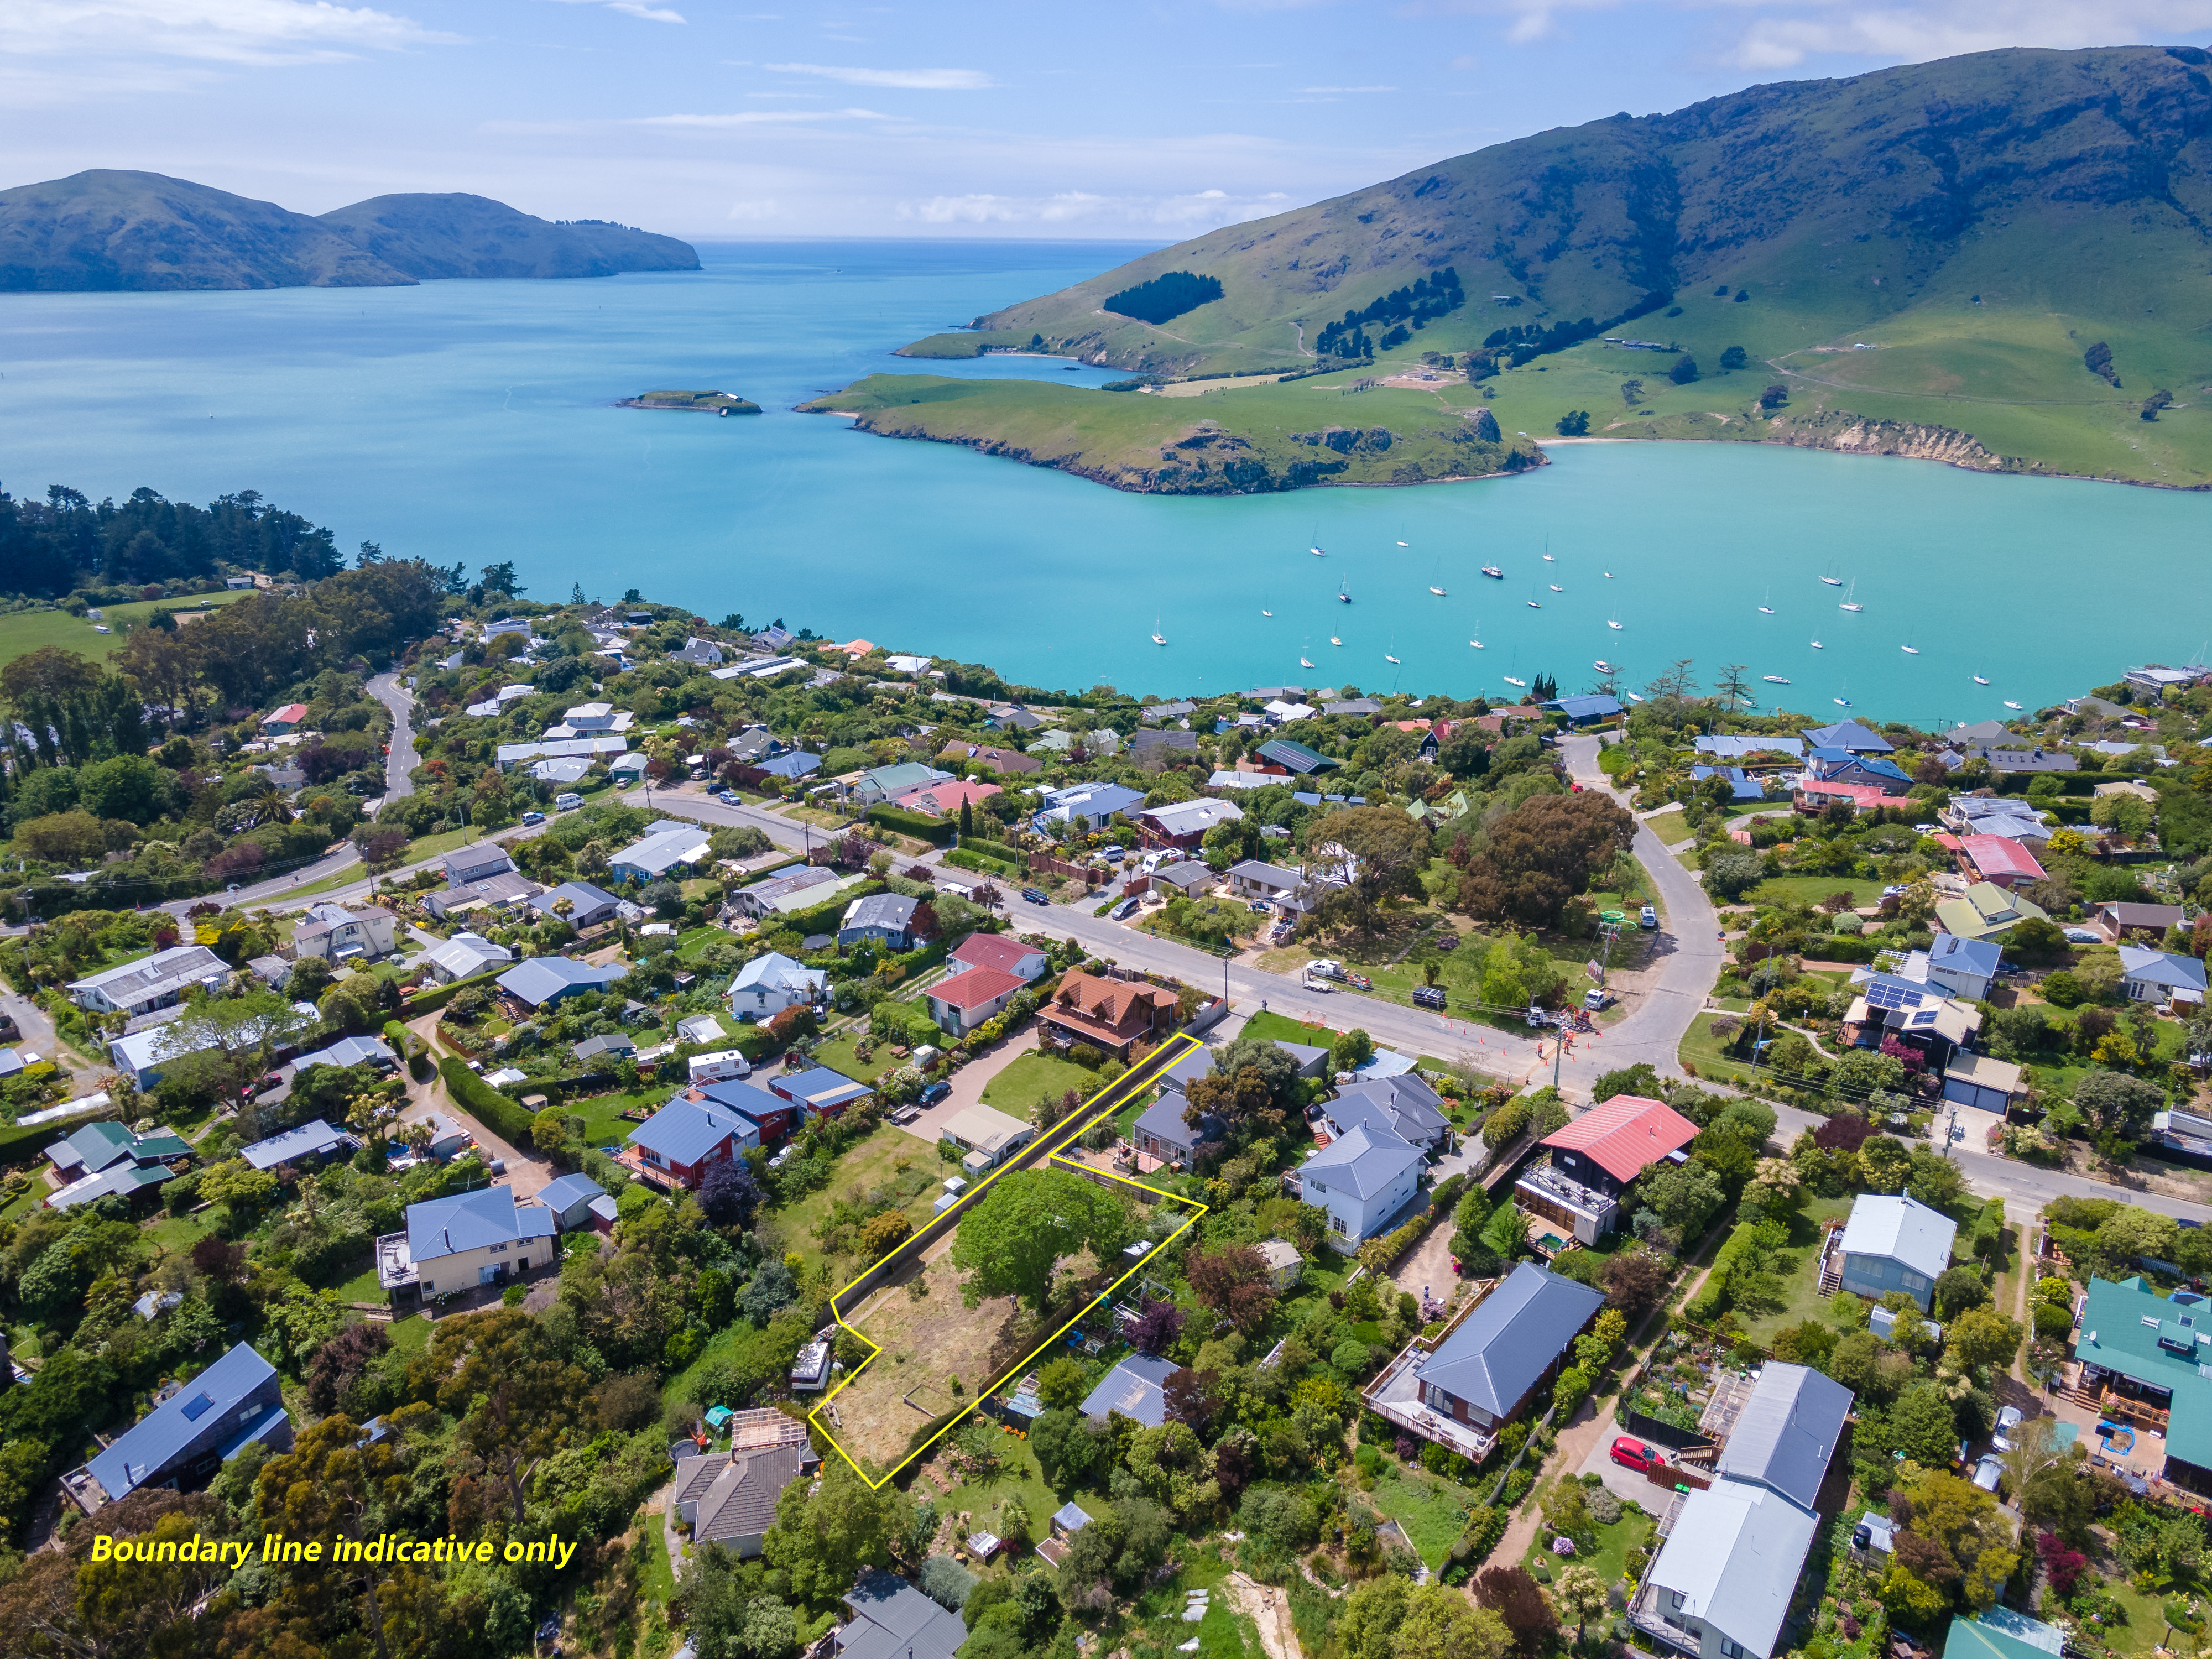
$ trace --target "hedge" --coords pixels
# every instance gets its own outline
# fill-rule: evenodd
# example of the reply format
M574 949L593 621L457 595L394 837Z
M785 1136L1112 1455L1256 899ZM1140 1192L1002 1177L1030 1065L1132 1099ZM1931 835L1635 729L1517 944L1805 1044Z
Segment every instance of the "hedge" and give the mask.
M533 1115L485 1082L458 1058L449 1056L441 1060L438 1071L455 1103L522 1152L534 1148L531 1133Z
M1717 1255L1705 1285L1684 1309L1686 1316L1701 1324L1708 1323L1730 1304L1732 1273L1740 1262L1755 1249L1783 1242L1787 1237L1778 1224L1764 1221L1739 1222Z
M896 832L927 841L939 847L949 845L957 829L957 820L934 817L887 805L879 804L868 808L864 816L868 820Z
M442 1009L461 991L474 986L489 983L507 969L503 967L462 980L455 981L405 999L398 1006L397 1017L403 1021Z
M962 838L960 845L963 849L976 852L986 857L1002 860L1020 866L1024 863L1024 854L1011 845L987 836L971 834Z
M985 874L1000 876L1018 881L1024 873L1024 866L980 854L965 846L946 852L943 861L947 864Z
M886 890L885 884L870 879L842 891L836 897L811 909L787 915L769 924L772 928L789 927L804 938L822 932L835 933L847 908L856 899Z

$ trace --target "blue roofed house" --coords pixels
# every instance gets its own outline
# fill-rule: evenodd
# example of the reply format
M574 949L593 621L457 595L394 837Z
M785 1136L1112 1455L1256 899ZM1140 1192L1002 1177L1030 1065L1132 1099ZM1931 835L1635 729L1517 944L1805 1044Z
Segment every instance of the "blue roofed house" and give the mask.
M619 963L597 966L565 957L550 956L526 958L498 977L495 983L506 996L534 1011L580 993L600 991L627 975L629 968Z
M761 1131L757 1121L729 1106L689 1094L670 1100L643 1123L631 1130L617 1160L629 1171L662 1191L697 1188L710 1165L732 1159L745 1150L761 1145Z
M1362 1125L1310 1156L1297 1170L1302 1200L1325 1210L1331 1242L1340 1249L1358 1244L1382 1231L1414 1197L1425 1160L1419 1149L1388 1128Z
M1190 1104L1182 1092L1173 1089L1164 1091L1159 1100L1140 1115L1132 1127L1130 1140L1137 1153L1140 1174L1161 1166L1188 1166L1194 1162L1201 1148L1221 1140L1226 1132L1225 1121L1212 1113L1203 1114L1196 1127L1184 1121Z
M1088 1416L1102 1419L1118 1413L1149 1427L1158 1428L1165 1422L1164 1385L1182 1367L1162 1357L1133 1352L1119 1362L1085 1398L1080 1409Z
M2065 1633L2059 1628L2000 1605L1990 1607L1972 1618L1955 1614L1949 1625L1943 1650L1946 1659L2059 1659L2065 1648Z
M1692 767L1692 779L1700 783L1707 783L1717 778L1730 785L1732 800L1739 802L1755 802L1765 799L1764 786L1740 766L1731 765L1718 766L1698 764Z
M350 1152L359 1144L353 1136L318 1118L240 1148L239 1155L251 1168L264 1170Z
M836 941L842 947L869 942L882 945L895 951L906 951L915 943L912 927L921 900L890 893L881 893L854 899L848 903L841 919Z
M791 1006L811 1006L827 997L827 970L814 970L777 951L752 959L738 970L726 994L733 1014L742 1021L762 1022Z
M851 1617L835 1632L835 1659L952 1659L969 1635L960 1615L943 1607L903 1579L882 1569L867 1569L842 1598Z
M1711 1486L1686 1494L1629 1611L1632 1623L1675 1652L1701 1659L1768 1659L1788 1646L1782 1634L1811 1545L1822 1522L1816 1500L1845 1428L1853 1397L1844 1387L1802 1365L1769 1362L1743 1404L1719 1451Z
M2201 1010L2206 1000L2207 973L2204 963L2198 958L2123 943L2118 948L2123 990L2129 1000L2161 1006L2185 1005Z
M874 1092L872 1087L825 1066L815 1066L799 1072L777 1074L767 1079L768 1092L801 1109L809 1122L841 1115L847 1108L871 1098Z
M1912 778L1894 763L1875 754L1864 754L1838 746L1825 745L1814 747L1808 753L1808 781L1853 785L1877 788L1888 796L1902 796L1912 787Z
M655 825L648 835L613 854L609 861L609 874L614 881L656 882L680 867L705 860L710 835L703 825L683 820L671 820Z
M774 1148L797 1131L805 1109L803 1104L771 1092L756 1083L737 1079L718 1079L697 1083L683 1095L685 1099L711 1103L751 1121L757 1128L760 1145Z
M1893 752L1893 745L1859 721L1848 719L1830 726L1808 729L1803 735L1806 742L1813 746L1838 749L1861 754L1886 755Z
M1540 1395L1564 1364L1575 1340L1593 1322L1606 1300L1603 1292L1523 1261L1437 1341L1418 1337L1362 1393L1370 1409L1417 1435L1480 1462L1494 1448L1498 1433Z
M539 1191L536 1200L551 1213L556 1229L564 1232L592 1224L592 1200L606 1196L605 1188L589 1176L580 1174L569 1174L555 1180Z
M1565 696L1545 702L1540 707L1560 713L1577 729L1604 725L1618 720L1623 713L1622 704L1609 694L1588 693Z
M143 1487L187 1489L201 1485L247 1443L261 1443L277 1451L289 1450L293 1439L276 1369L251 1346L235 1346L191 1380L177 1386L161 1403L88 1463L62 1477L64 1492L87 1514Z
M1386 1129L1428 1154L1437 1154L1449 1149L1450 1125L1442 1109L1442 1098L1413 1071L1357 1080L1340 1086L1335 1097L1313 1109L1313 1114L1328 1124L1332 1137L1340 1137L1362 1126Z
M1050 835L1049 824L1059 823L1086 830L1101 829L1115 816L1141 807L1146 793L1107 781L1094 781L1042 791L1039 797L1042 805L1031 816L1032 828L1039 834Z
M1909 1196L1862 1194L1855 1200L1840 1243L1841 1287L1873 1301L1894 1290L1910 1295L1923 1310L1929 1307L1934 1283L1949 1266L1957 1225L1943 1213Z
M541 1204L520 1205L511 1187L501 1184L407 1206L405 1231L377 1239L377 1262L380 1285L398 1309L425 1299L497 1284L557 1261L553 1214Z

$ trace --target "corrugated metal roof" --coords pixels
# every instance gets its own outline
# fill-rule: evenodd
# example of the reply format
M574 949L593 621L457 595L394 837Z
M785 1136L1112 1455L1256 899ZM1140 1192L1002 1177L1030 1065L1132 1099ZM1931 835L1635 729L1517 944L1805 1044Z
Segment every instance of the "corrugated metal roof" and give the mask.
M1165 1420L1164 1383L1182 1368L1164 1358L1133 1352L1121 1360L1101 1382L1082 1404L1085 1414L1103 1418L1114 1412L1151 1427L1159 1427Z
M1745 1401L1715 1466L1719 1474L1769 1487L1811 1510L1855 1397L1850 1390L1822 1374L1800 1364L1769 1362Z
M240 1344L229 1350L89 1462L89 1471L111 1499L118 1499L159 1476L275 1374L275 1368L250 1346Z
M1364 1200L1385 1190L1407 1167L1422 1162L1422 1152L1390 1129L1363 1124L1316 1154L1299 1168L1302 1177L1327 1173L1332 1184L1340 1183L1356 1197Z
M1665 1159L1668 1154L1690 1145L1698 1133L1697 1126L1660 1101L1628 1095L1617 1095L1596 1105L1541 1142L1545 1146L1583 1152L1618 1181L1632 1182L1644 1168Z
M1907 1196L1865 1194L1857 1197L1849 1217L1841 1249L1846 1254L1893 1258L1933 1280L1948 1267L1956 1224L1939 1212Z
M1432 1354L1415 1366L1418 1378L1498 1417L1510 1413L1555 1358L1563 1353L1605 1301L1603 1292L1522 1261Z
M1698 1619L1737 1644L1755 1659L1771 1659L1802 1565L1819 1524L1815 1516L1764 1487L1723 1479L1708 1490L1690 1492L1648 1577L1662 1608ZM1683 1595L1683 1606L1672 1610L1670 1592Z
M439 1258L501 1243L514 1243L551 1235L556 1231L550 1212L543 1208L518 1206L512 1187L500 1186L410 1205L405 1212L410 1255L417 1267Z
M627 1137L634 1145L656 1152L670 1163L692 1166L702 1161L714 1149L733 1136L744 1146L758 1144L758 1125L733 1110L706 1102L677 1098L670 1101Z

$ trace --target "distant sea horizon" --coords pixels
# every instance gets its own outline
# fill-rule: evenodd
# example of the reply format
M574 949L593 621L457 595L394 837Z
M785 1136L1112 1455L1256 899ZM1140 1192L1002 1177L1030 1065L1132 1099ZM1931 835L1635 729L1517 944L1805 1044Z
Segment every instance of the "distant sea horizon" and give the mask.
M1101 683L1164 697L1279 685L1517 698L1509 678L1588 689L1607 662L1638 690L1682 658L1705 686L1737 662L1768 709L1941 725L2030 712L2148 662L2200 659L2212 577L2200 557L2212 503L2192 494L1972 473L1930 463L1748 445L1562 445L1532 474L1473 483L1223 497L1144 496L949 446L880 439L793 406L872 372L1031 378L1097 386L1119 373L1011 356L926 364L890 356L902 343L1106 270L1159 242L836 240L698 242L703 270L583 281L428 283L417 288L0 295L0 486L28 497L57 483L118 499L141 485L191 501L246 489L392 555L476 567L511 559L532 599L645 598L924 653L988 665L1010 681L1078 692ZM759 417L618 409L617 400L660 387L726 390L762 404ZM1822 575L1856 584L1852 614Z

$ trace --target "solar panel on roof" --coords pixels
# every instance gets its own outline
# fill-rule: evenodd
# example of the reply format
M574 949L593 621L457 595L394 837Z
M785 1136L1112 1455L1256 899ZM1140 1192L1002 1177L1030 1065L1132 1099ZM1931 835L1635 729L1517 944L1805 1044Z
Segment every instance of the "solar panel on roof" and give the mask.
M1922 993L1907 986L1895 982L1878 979L1869 982L1866 994L1870 1006L1895 1010L1918 1007L1923 1000Z
M194 1396L180 1408L183 1414L187 1419L196 1420L211 1408L213 1402L208 1393L203 1392Z
M1913 1025L1923 1026L1936 1024L1939 1014L1935 1011L1926 1011L1914 1014L1909 1023Z

